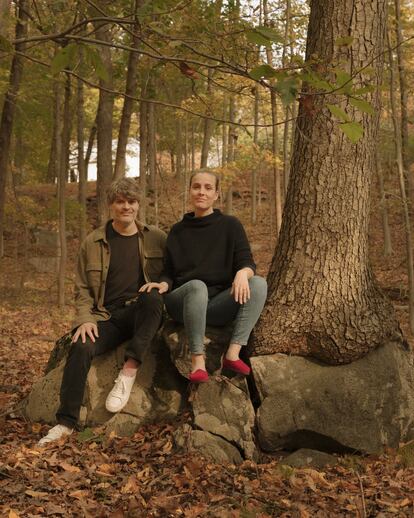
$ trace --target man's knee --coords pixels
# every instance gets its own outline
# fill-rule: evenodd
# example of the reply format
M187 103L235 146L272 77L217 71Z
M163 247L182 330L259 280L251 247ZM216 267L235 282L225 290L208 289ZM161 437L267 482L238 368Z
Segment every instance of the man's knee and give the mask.
M154 310L162 311L164 301L162 296L157 289L154 289L149 292L145 292L141 293L138 300L146 307L150 308Z
M88 336L83 344L81 337L79 337L77 341L73 343L69 351L69 356L80 357L78 358L85 357L93 357L95 348L95 345Z

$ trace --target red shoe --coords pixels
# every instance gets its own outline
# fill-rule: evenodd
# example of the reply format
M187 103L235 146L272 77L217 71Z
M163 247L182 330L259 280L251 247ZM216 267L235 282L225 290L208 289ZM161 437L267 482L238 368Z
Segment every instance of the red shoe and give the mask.
M239 359L235 361L229 360L225 358L223 360L223 368L226 368L243 375L249 375L251 370L249 366L244 363L243 361Z
M200 383L207 382L209 379L208 372L202 369L197 369L197 370L189 374L189 381L193 383Z

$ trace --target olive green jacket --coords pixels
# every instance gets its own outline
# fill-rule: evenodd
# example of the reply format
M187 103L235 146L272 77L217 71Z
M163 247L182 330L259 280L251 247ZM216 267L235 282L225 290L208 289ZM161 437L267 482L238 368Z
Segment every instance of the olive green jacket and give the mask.
M105 285L110 263L110 247L106 238L106 226L113 220L109 220L106 224L90 233L81 245L78 256L75 280L75 297L76 315L73 324L73 329L86 322L96 323L110 318L110 314L103 306L105 291ZM143 224L137 221L139 236L139 254L144 276L146 282L157 282L163 267L163 254L165 246L166 234L156 227Z

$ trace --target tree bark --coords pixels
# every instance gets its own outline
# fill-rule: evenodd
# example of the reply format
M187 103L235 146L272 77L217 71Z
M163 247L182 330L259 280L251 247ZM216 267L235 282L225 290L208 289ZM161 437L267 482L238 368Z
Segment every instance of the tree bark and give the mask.
M389 221L388 212L388 207L384 184L384 176L381 164L380 163L377 150L376 155L376 162L375 166L377 175L378 182L378 186L380 197L380 209L383 229L384 239L384 247L383 245L384 256L387 257L392 254L392 244Z
M99 223L103 223L108 217L108 211L106 193L108 187L112 180L112 143L113 115L114 95L100 88L97 117L97 182L96 186ZM108 80L100 79L99 84L104 88L109 89L113 89L111 48L107 46L100 46L100 52L101 58L108 74ZM109 26L98 22L95 24L97 39L110 43L111 37Z
M232 162L235 158L235 145L237 137L234 126L230 123L228 131L227 156L227 162ZM233 211L233 180L230 180L226 194L226 198L225 213L231 215ZM229 109L229 120L231 123L235 121L236 111L235 96L231 94L230 98Z
M257 214L257 175L260 165L255 163L252 170L251 189L251 223L256 224ZM254 125L253 142L254 146L258 147L258 135L259 113L259 109L260 97L259 88L257 85L254 89Z
M406 77L407 73L403 53L403 38L401 22L401 4L400 0L394 0L395 10L396 24L395 28L397 48L396 48L398 71L400 95L400 103L401 121L400 126L401 136L402 154L404 174L408 187L409 193L408 197L412 204L414 202L414 180L413 176L409 171L408 148L408 110L407 106L408 102L408 93Z
M392 339L404 342L391 304L377 286L368 263L368 232L370 191L374 166L374 157L379 115L379 91L368 96L376 111L374 116L357 111L348 101L334 94L325 96L313 95L312 89L304 85L304 95L311 95L315 111L313 115L308 114L301 102L293 156L292 167L280 237L268 274L269 296L252 341L252 353L265 354L280 352L311 356L329 364L349 363L365 355L372 350ZM312 0L307 39L306 61L317 57L329 74L329 66L341 62L351 75L370 63L374 56L383 55L386 15L386 0L344 2L340 0ZM324 105L341 102L351 120L360 121L364 130L363 136L355 145L343 135L337 122ZM383 57L374 62L375 71L373 76L359 74L353 81L358 86L367 80L376 85L381 83ZM351 34L354 41L348 46L337 46L334 42L345 34Z
M210 145L210 141L213 133L214 127L214 121L210 119L205 118L203 122L203 140L202 144L200 164L200 168L204 168L208 167L208 158ZM208 71L207 91L206 93L208 99L211 95L212 70L210 68Z
M12 136L17 97L19 92L23 69L23 57L16 53L24 50L24 45L18 43L14 46L16 52L13 57L10 70L9 83L7 90L5 94L0 124L0 259L4 254L4 244L3 240L4 224L4 217L6 186L9 168L11 140ZM25 38L27 34L28 12L28 4L27 0L20 0L17 4L17 17L15 33L17 40Z
M114 178L117 179L125 176L126 162L126 154L129 135L130 123L134 105L133 97L136 93L137 85L137 73L139 58L139 53L130 50L128 61L125 94L123 107L120 124L116 157L114 171ZM138 49L140 41L139 32L139 23L134 24L134 33L132 37L131 47ZM143 4L143 0L137 0L135 4L137 10Z
M148 134L148 123L147 119L148 109L148 103L145 101L140 101L140 108L139 119L140 123L139 128L140 155L139 166L141 198L139 212L140 220L145 223L146 220L146 208L147 178Z
M87 171L84 154L84 105L83 82L80 78L77 82L77 150L78 154L77 159L77 165L79 178L78 179L79 184L78 187L78 200L80 205L79 226L79 238L81 243L86 238L87 230L87 214L86 199L87 177Z
M388 50L390 70L390 90L389 92L395 144L396 158L398 173L400 192L404 221L406 244L408 284L409 300L409 322L411 335L414 335L414 268L413 245L411 225L409 211L409 205L406 190L406 177L404 173L403 154L403 135L400 130L401 126L398 122L398 118L395 98L394 77L394 62L388 33L387 35ZM403 113L401 111L401 121L403 117Z

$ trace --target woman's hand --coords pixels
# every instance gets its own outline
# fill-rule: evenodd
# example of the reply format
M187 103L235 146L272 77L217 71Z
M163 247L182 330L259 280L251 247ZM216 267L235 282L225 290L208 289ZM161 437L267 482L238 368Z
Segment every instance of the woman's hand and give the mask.
M248 279L253 275L253 271L249 268L243 268L237 272L234 278L232 285L231 293L234 297L235 301L241 304L245 304L250 298L250 291Z
M139 290L139 292L151 292L152 289L157 289L160 295L168 291L169 287L167 283L168 282L162 282L160 283L152 282L144 284Z

